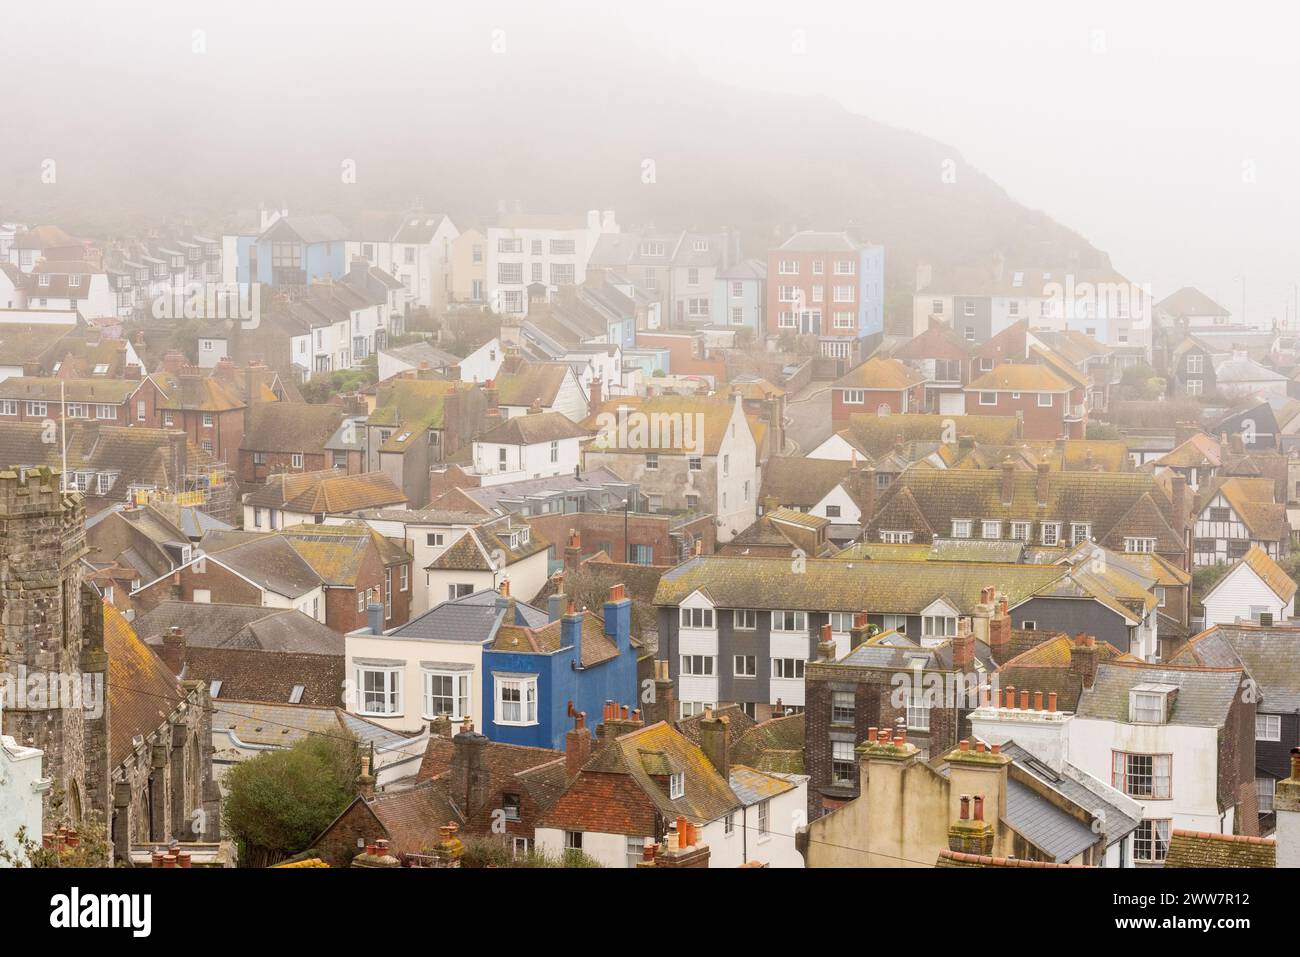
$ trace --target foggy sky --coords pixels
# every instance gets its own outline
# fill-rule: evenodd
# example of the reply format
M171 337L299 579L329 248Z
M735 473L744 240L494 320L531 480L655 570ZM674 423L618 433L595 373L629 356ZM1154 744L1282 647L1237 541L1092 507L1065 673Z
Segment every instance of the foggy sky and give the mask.
M23 131L6 131L31 150L72 132L111 136L115 118L142 101L164 112L211 109L231 125L230 151L255 150L259 132L312 113L327 97L337 137L360 115L420 119L403 110L411 91L460 81L512 94L483 123L508 124L511 110L545 107L528 99L529 72L563 68L590 81L572 85L570 96L600 101L601 76L652 89L666 72L704 77L751 90L825 96L856 113L942 141L1030 208L1041 209L1109 253L1117 269L1160 294L1194 284L1239 314L1245 274L1248 318L1282 317L1300 277L1296 238L1300 185L1295 173L1300 124L1294 105L1300 64L1300 9L1290 3L995 2L839 3L714 0L588 3L308 2L301 0L148 3L75 1L59 5L6 5L0 24L10 99L25 104ZM162 135L147 148L187 157L184 137ZM204 53L192 51L194 30L203 30ZM8 205L0 183L0 216ZM446 146L472 152L472 142Z

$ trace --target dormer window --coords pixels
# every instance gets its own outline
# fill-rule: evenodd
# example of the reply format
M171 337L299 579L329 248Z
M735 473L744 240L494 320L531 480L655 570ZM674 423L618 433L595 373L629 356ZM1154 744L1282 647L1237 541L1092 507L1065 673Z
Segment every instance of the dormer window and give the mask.
M1130 692L1130 723L1139 724L1163 724L1167 723L1171 706L1176 695L1177 687L1171 685L1145 684L1133 688Z
M670 799L676 799L684 797L684 773L679 772L669 775L669 795Z

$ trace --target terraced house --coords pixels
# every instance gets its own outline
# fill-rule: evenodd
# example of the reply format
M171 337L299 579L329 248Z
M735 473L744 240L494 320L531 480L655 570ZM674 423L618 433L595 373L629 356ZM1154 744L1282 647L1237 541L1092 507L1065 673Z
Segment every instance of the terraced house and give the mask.
M1157 598L1140 580L1114 571L1101 575L1087 567L1052 564L811 560L701 555L663 574L653 601L658 608L659 659L666 659L677 688L681 714L691 714L718 702L735 702L760 720L781 710L805 706L805 666L818 655L816 642L827 624L836 661L851 653L855 618L860 614L879 631L897 631L926 649L958 636L960 620L988 602L985 590L994 583L1005 594L1014 628L1094 634L1123 653L1152 658L1157 646Z
M1032 474L1019 470L1011 463L1004 463L999 470L908 470L873 502L864 503L864 512L872 516L864 533L867 542L918 543L944 538L1026 542L1050 547L1078 545L1090 541L1119 552L1156 554L1182 568L1187 568L1185 533L1190 497L1181 478L1175 477L1167 489L1145 473L1051 472L1048 463L1040 463Z

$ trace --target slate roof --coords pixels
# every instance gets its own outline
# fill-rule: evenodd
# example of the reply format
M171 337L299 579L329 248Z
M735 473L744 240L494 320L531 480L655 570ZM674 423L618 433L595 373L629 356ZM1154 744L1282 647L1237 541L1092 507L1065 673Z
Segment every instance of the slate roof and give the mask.
M1058 862L1068 862L1098 842L1100 836L1093 833L1090 827L1059 808L1047 799L1018 781L1008 778L1006 821L1015 831Z
M299 555L287 538L276 533L246 538L226 547L216 549L210 548L206 537L202 543L207 558L227 567L256 584L278 594L295 599L320 586L323 580L305 559Z
M424 568L432 570L498 571L493 562L499 562L503 558L506 565L513 564L549 548L550 543L534 532L530 532L528 541L511 548L507 540L485 525L470 529Z
M506 606L496 591L484 590L458 599L445 601L406 623L386 633L385 638L483 643L491 639L502 622ZM547 611L517 600L514 604L515 623L539 628L547 624Z
M163 635L172 627L180 627L184 632L188 649L209 648L342 656L344 652L344 639L341 635L297 609L280 609L228 603L200 603L166 600L136 619L133 626L150 646L161 647Z
M1300 652L1300 628L1290 627L1218 624L1196 635L1171 658L1170 664L1219 668L1243 668L1261 697L1258 708L1261 712L1272 713L1300 712L1300 669L1295 668Z
M1142 807L1098 779L1068 764L1058 773L1012 740L1002 744L1002 753L1009 755L1019 770L1032 776L1091 814L1100 822L1101 831L1095 834L1088 828L1094 839L1099 836L1109 845L1134 830L1141 821ZM1074 855L1057 854L1058 859L1068 859ZM1067 838L1068 834L1063 832L1060 837ZM1082 837L1074 833L1076 840Z
M1222 727L1241 687L1244 673L1240 667L1207 669L1151 665L1139 662L1115 661L1099 663L1093 686L1082 691L1076 711L1078 718L1129 723L1130 693L1136 686L1144 684L1168 684L1179 688L1167 724L1206 727Z
M1276 839L1270 838L1177 830L1172 831L1164 865L1168 868L1276 868Z
M728 782L732 791L745 807L750 807L769 799L795 789L798 785L785 777L757 770L733 763L729 770Z
M1065 634L1041 632L1020 632L1026 640L1038 635L1044 636L1039 642L1018 653L1004 662L998 672L1001 686L1058 694L1058 707L1063 711L1076 711L1083 688L1081 675L1070 670L1075 641ZM1107 642L1099 641L1095 645L1099 663L1119 657L1120 652Z

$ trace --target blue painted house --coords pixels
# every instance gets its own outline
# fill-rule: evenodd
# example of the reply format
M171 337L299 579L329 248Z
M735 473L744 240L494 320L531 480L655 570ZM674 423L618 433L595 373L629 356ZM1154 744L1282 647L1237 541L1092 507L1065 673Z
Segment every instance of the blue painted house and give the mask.
M631 600L624 596L622 585L615 585L604 607L604 620L590 611L573 610L539 628L521 624L502 624L483 651L482 683L483 719L480 730L492 741L563 750L566 731L573 725L568 715L569 705L592 716L599 713L608 699L623 702L637 700L636 658L639 646L631 640Z
M282 216L256 237L253 261L257 271L250 281L261 282L275 287L304 286L321 279L341 279L348 271L345 250L348 231L341 221L332 215Z

